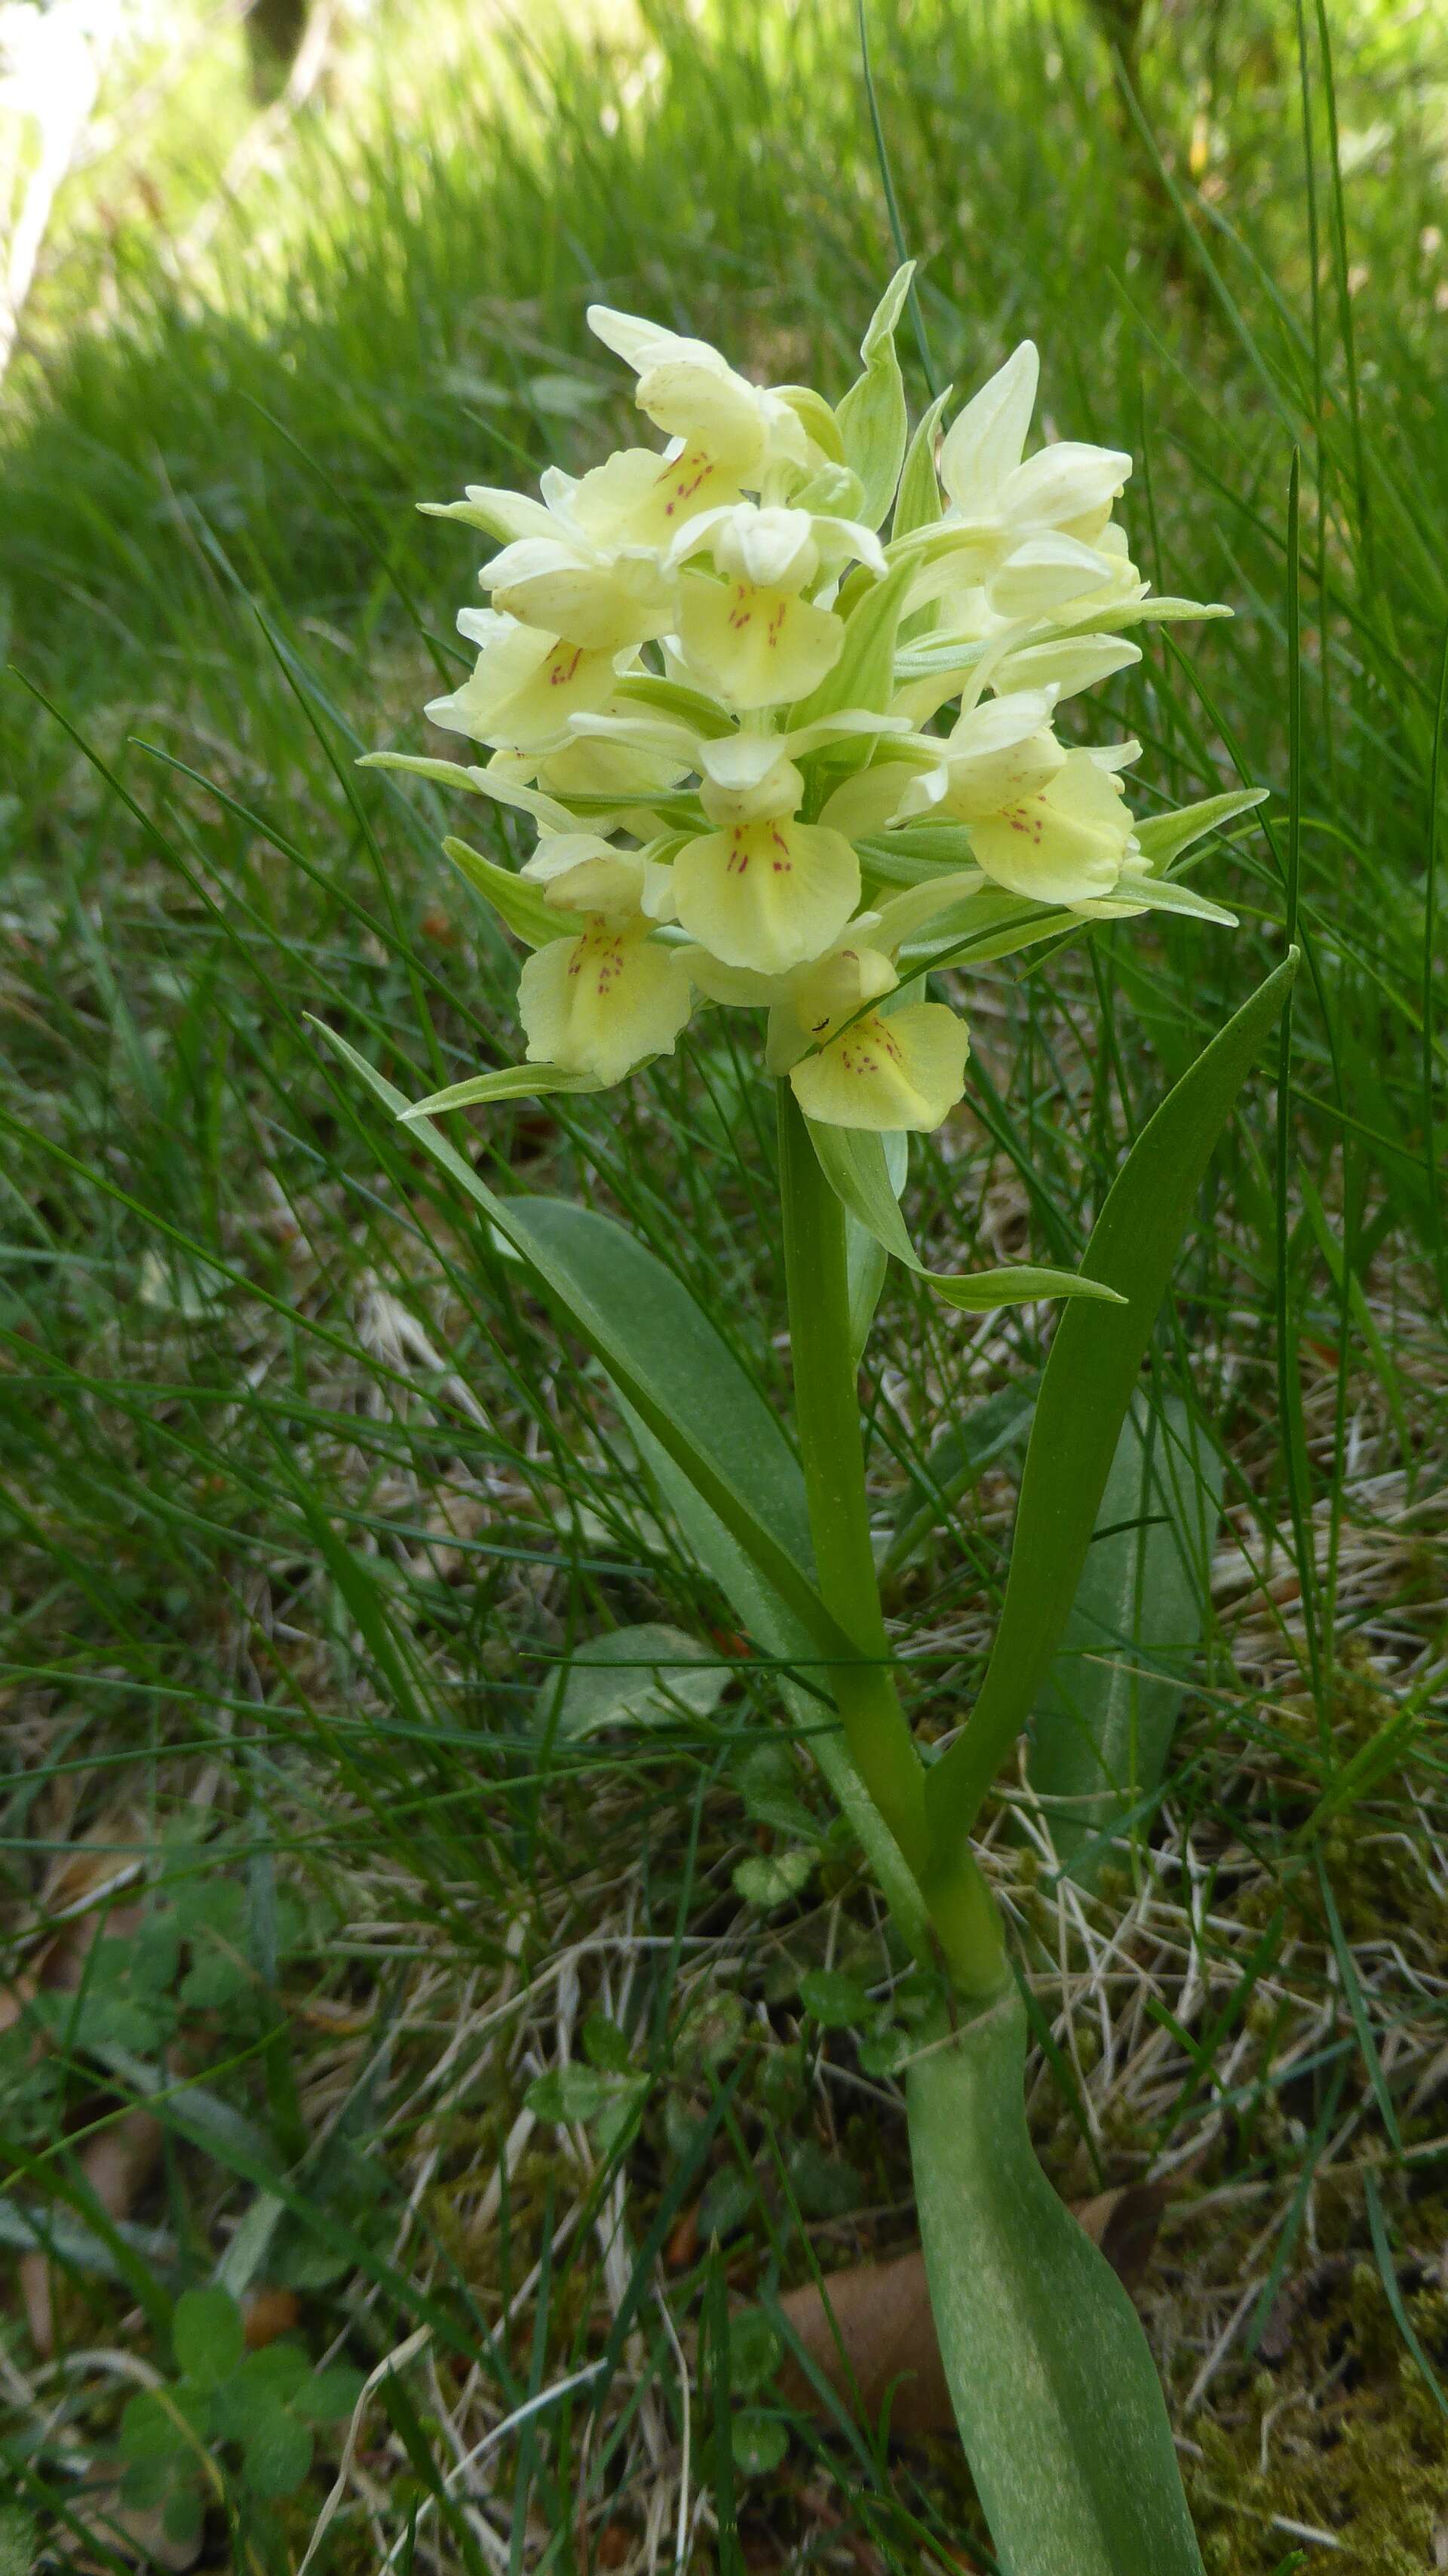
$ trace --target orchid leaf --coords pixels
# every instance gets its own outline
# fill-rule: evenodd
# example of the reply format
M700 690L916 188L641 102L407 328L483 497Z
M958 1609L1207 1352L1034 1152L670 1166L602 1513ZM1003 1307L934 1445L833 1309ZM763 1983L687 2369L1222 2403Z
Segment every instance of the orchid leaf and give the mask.
M954 2410L1001 2576L1203 2576L1161 2387L1140 2321L1122 2282L1059 2197L1036 2158L1024 2112L1026 2012L1013 1986L984 2012L917 2056L907 2077L909 2135L930 2302Z
M934 1958L932 1937L919 1889L898 1846L868 1792L832 1708L789 1669L792 1664L807 1675L819 1660L808 1633L681 1471L635 1415L629 1420L641 1454L694 1556L727 1597L745 1630L764 1654L779 1660L775 1679L789 1719L810 1752L855 1833L901 1932L923 1964ZM785 1446L779 1427L719 1342L719 1394L739 1406L737 1421L752 1436L763 1459L774 1443ZM803 1479L791 1453L785 1452L798 1483L797 1509L805 1511Z
M1070 1615L1035 1714L1029 1766L1030 1785L1049 1803L1048 1820L1058 1857L1076 1882L1091 1887L1108 1861L1121 1856L1120 1833L1135 1818L1145 1818L1161 1786L1200 1631L1202 1594L1220 1520L1224 1461L1177 1397L1154 1414L1139 1395L1125 1417Z
M690 728L693 733L705 739L727 736L734 730L732 720L715 699L689 685L644 671L626 673L615 682L614 696L624 702L651 708Z
M858 1650L826 1609L811 1579L807 1519L793 1548L777 1535L778 1511L760 1510L762 1464L728 1415L710 1421L710 1436L701 1439L694 1396L697 1373L717 1336L686 1291L682 1308L660 1291L670 1274L611 1219L544 1199L499 1198L423 1116L410 1129L434 1160L531 1264L544 1287L660 1444L797 1619L816 1650L835 1663L855 1661ZM334 1030L313 1023L396 1119L409 1109L404 1097Z
M1121 1302L1116 1291L1080 1274L1033 1266L1008 1266L978 1273L944 1274L930 1271L915 1252L891 1183L882 1137L874 1132L845 1129L807 1120L811 1140L822 1171L846 1210L887 1253L923 1279L947 1304L965 1311L980 1312L1045 1297L1082 1297Z
M993 1777L1035 1704L1069 1616L1120 1433L1158 1313L1215 1144L1290 989L1299 956L1295 949L1199 1056L1139 1134L1104 1202L1085 1255L1086 1272L1130 1301L1108 1305L1075 1298L1060 1321L1044 1374L1023 1476L1002 1616L981 1691L963 1731L927 1778L927 1795L934 1846L943 1863L958 1848Z

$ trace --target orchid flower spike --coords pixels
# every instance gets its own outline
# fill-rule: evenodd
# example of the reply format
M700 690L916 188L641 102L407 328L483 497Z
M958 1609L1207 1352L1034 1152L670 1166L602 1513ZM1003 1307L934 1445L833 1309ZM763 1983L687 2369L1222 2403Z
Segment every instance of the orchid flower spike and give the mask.
M528 947L517 1003L539 1088L613 1083L675 1047L696 1003L768 1014L761 1070L788 1081L811 1120L863 1131L937 1127L963 1095L970 1046L964 1017L924 979L957 934L996 958L1053 928L1165 908L1223 924L1232 918L1164 870L1202 825L1160 813L1138 826L1121 783L1138 745L1090 746L1060 736L1061 708L1141 657L1121 630L1153 618L1226 613L1148 596L1114 515L1132 469L1125 452L1063 439L1029 450L1040 360L1025 341L964 406L943 436L933 494L928 436L901 484L909 431L893 341L907 276L889 288L863 344L866 372L837 409L808 387L761 385L707 342L602 305L589 310L591 329L633 372L638 410L664 443L623 447L577 476L550 467L535 498L480 484L433 511L485 533L494 549L477 576L490 604L462 609L457 625L476 655L471 674L426 707L441 732L486 749L478 764L404 753L371 755L492 800L538 835L518 872L473 855L469 879Z

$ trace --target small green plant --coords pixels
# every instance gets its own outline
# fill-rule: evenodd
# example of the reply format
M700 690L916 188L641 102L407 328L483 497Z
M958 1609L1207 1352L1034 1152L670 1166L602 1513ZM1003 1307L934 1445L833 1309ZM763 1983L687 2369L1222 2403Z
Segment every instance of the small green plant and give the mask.
M127 1909L118 1922L106 1918L82 1945L76 1981L28 1993L14 2025L0 2035L0 2103L12 2145L45 2144L54 2138L77 2074L87 2083L86 2060L114 2067L120 2059L157 2064L202 2021L209 2035L245 2048L255 2039L258 2017L272 2018L272 2005L257 1963L249 1892L227 1866L235 1855L225 1836L208 1843L203 1866L189 1835L162 1847L163 1866L175 1864L177 1876L158 1878L134 1920ZM276 1889L269 1908L268 1951L272 1974L315 1940L317 1928L310 1908L296 1890Z
M241 2524L267 2529L267 2506L301 2487L312 2466L317 2428L350 2416L363 2384L362 2373L342 2364L316 2370L296 2344L282 2340L248 2352L241 2311L224 2288L188 2290L176 2303L171 2328L176 2377L130 2398L122 2420L118 2444L121 2503L130 2508L159 2513L166 2538L183 2545L198 2538L208 2508L224 2505Z
M340 1038L339 1051L481 1209L606 1370L658 1493L766 1656L913 1954L923 2011L900 2019L833 1967L805 1978L804 2005L819 2027L863 2027L876 2064L905 2068L918 2207L938 2336L966 2451L1006 2576L1199 2576L1200 2563L1154 2363L1125 2290L1051 2189L1033 2152L1022 2105L1027 2023L997 1903L971 1841L983 1801L1048 1687L1076 1604L1074 1687L1059 1695L1039 1755L1077 1873L1093 1868L1158 1790L1180 1691L1168 1661L1153 1692L1096 1688L1088 1656L1121 1629L1165 1650L1139 1618L1149 1548L1171 1576L1192 1535L1173 1508L1178 1472L1134 1426L1141 1365L1216 1140L1290 990L1295 951L1187 1070L1138 1135L1099 1212L1082 1267L930 1270L899 1210L911 1136L937 1130L969 1087L967 1020L930 979L1144 914L1230 929L1235 918L1187 882L1191 846L1261 800L1251 788L1138 817L1121 784L1141 746L1062 740L1058 708L1140 657L1124 629L1222 612L1148 593L1114 517L1131 458L1067 440L1025 454L1038 376L1025 342L941 433L943 397L911 434L894 334L911 281L898 273L863 338L864 373L836 408L802 385L755 386L706 343L598 306L591 327L636 372L638 404L669 444L623 450L577 480L550 469L538 499L478 485L440 511L496 542L480 578L493 603L458 620L479 655L470 679L428 708L435 723L488 748L484 763L371 756L527 817L537 844L517 871L449 837L444 852L526 950L518 990L527 1057L407 1102ZM441 1115L522 1096L597 1092L674 1049L696 1011L763 1016L761 1071L776 1087L778 1218L796 1408L794 1446L680 1280L611 1220L555 1200L496 1197L437 1129ZM1066 1302L1034 1400L1001 1622L978 1699L954 1742L927 1764L901 1703L867 1503L856 1374L890 1259L966 1314L1052 1298ZM699 1676L688 1642L653 1626L633 1640L645 1686L619 1691L627 1632L542 1696L541 1725L648 1724ZM645 2086L611 2027L533 2090L533 2108L622 2144ZM756 1759L740 1776L754 1814L794 1834L780 1861L746 1866L739 1892L762 1904L796 1893L815 1863L808 1821L788 1781ZM714 2334L716 2484L725 2525L735 2466L769 2467L784 2437L763 2410L731 2415L729 2335ZM790 2168L801 2206L846 2207L859 2178L811 2169L801 2148Z

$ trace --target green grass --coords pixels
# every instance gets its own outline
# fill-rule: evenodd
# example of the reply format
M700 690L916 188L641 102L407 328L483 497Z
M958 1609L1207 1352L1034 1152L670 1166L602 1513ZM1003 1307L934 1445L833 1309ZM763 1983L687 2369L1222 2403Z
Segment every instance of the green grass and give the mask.
M682 2511L697 2567L735 2565L702 2504L728 2471L710 2448L725 2293L759 2294L911 2236L903 2117L849 2033L813 2023L799 1998L811 1967L842 1967L887 1992L896 1964L844 1841L828 1838L809 1895L771 1915L739 1905L735 1863L799 1834L828 1834L801 1764L773 1791L740 1767L769 1672L741 1667L731 1617L662 1512L590 1367L466 1203L340 1079L305 1015L319 1013L414 1090L514 1052L512 965L435 854L453 815L431 789L352 768L381 743L420 747L472 543L415 516L467 481L573 462L624 431L581 311L597 292L837 394L892 258L851 13L811 1L645 13L637 35L520 35L509 71L445 16L350 43L339 104L291 134L180 283L138 227L119 252L114 312L83 330L63 271L36 315L7 435L0 562L16 676L0 694L4 1056L0 1365L8 1928L28 1943L88 1884L128 1871L48 2057L6 2040L2 2133L18 2171L0 2215L57 2213L58 2353L39 2357L13 2301L0 2330L18 2492L74 2511L82 2467L108 2455L131 2356L167 2368L170 2301L220 2263L237 2294L284 2283L300 2301L297 2333L362 2369L432 2333L374 2400L329 2547L335 2568L613 2565L675 2545L685 2423L673 2333L702 2336ZM1042 2049L1032 2118L1067 2192L1164 2172L1174 2198L1146 2295L1212 2566L1256 2575L1329 2527L1361 2576L1428 2562L1443 2471L1443 2422L1400 2327L1441 2377L1448 2357L1441 2299L1413 2251L1441 2243L1444 1468L1442 932L1435 928L1434 804L1448 581L1442 251L1433 224L1443 75L1439 30L1344 13L1332 29L1343 181L1317 25L1227 8L1144 48L1141 128L1121 104L1094 24L1074 10L877 13L874 64L935 370L968 387L1028 330L1041 343L1052 430L1129 446L1139 459L1124 515L1159 588L1231 601L1236 623L1154 642L1111 711L1147 745L1141 773L1163 803L1247 779L1273 789L1262 825L1217 848L1236 936L1138 923L1019 975L993 969L963 994L976 1034L971 1109L914 1158L911 1213L937 1267L955 1251L1073 1261L1125 1136L1280 953L1291 908L1306 953L1285 1083L1264 1067L1204 1208L1155 1367L1225 1444L1228 1517L1195 1690L1135 1889L1084 1908L1009 1792L993 1812L986 1857L1018 1924ZM624 1214L699 1294L777 1400L787 1398L772 1214L772 1108L750 1058L709 1032L691 1052L595 1105L521 1106L471 1130L480 1168ZM801 2426L767 2475L735 2461L744 2564L853 2543L887 2568L975 2525L946 2445L886 2467L878 2445ZM969 1408L1031 1368L1044 1324L1029 1317L977 1332L896 1278L871 1352L872 1476L882 1528L938 1487L930 1445ZM999 1601L1012 1505L1007 1457L894 1577L916 1717L942 1735L968 1707ZM533 1729L536 1691L582 1636L663 1620L728 1668L715 1715L563 1751ZM651 2081L636 2136L518 2125L529 2084L610 2019ZM162 2148L119 2233L95 2207L83 2147L163 2075ZM299 2563L332 2467L244 2528L217 2507L203 2564ZM63 210L87 279L105 264L84 192ZM607 2369L456 2463L539 2396L605 2357ZM1289 472L1302 458L1298 611L1289 579ZM196 155L173 146L186 220L206 202ZM1314 1870L1292 1873L1325 1796L1335 1811Z

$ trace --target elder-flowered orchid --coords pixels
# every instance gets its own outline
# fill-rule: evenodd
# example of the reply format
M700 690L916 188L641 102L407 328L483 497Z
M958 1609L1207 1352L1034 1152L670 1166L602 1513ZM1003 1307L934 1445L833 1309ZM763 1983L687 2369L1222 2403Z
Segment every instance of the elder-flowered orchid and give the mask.
M714 1003L767 1008L766 1069L777 1077L787 1077L803 1111L820 1123L873 1132L933 1130L963 1095L970 1037L963 1017L943 1003L905 999L877 1009L901 988L900 949L975 893L985 882L978 871L947 871L854 917L825 952L775 975L722 962L716 952L692 948L686 959L697 990Z
M1056 609L1096 591L1136 582L1120 533L1111 531L1112 510L1133 468L1128 453L1062 440L1023 456L1039 383L1039 354L1027 340L961 412L941 444L938 469L946 503L941 524L959 531L962 549L941 558L937 592L954 593L962 582L983 589L989 615L1007 619Z
M1039 902L1071 906L1110 894L1133 843L1132 821L1116 771L1139 755L1139 744L1129 743L1107 749L1062 747L1051 722L1055 688L989 698L964 712L942 747L941 763L912 779L896 811L899 820L932 813L967 825L975 863L998 885Z
M547 907L580 921L575 934L544 942L525 963L519 985L519 1008L530 1059L612 1085L647 1058L671 1051L691 1012L690 980L683 953L654 939L655 925L673 916L672 872L644 851L621 851L596 834L547 835L521 873L542 888Z
M971 1049L958 975L1153 910L1232 926L1177 866L1187 848L1259 800L1251 791L1133 815L1122 781L1140 746L1092 742L1071 701L1141 658L1122 628L1212 610L1150 598L1112 514L1131 470L1124 452L1061 440L1026 451L1040 369L1024 343L937 439L948 395L910 435L895 335L910 276L895 278L861 344L864 372L835 409L805 387L756 385L706 342L596 306L593 329L636 373L638 407L670 443L621 449L577 478L550 468L536 501L478 484L442 513L484 530L498 548L479 576L492 604L459 615L474 667L427 711L444 736L483 747L481 760L372 755L501 808L506 831L491 854L450 835L443 851L526 951L517 992L527 1054L410 1103L355 1055L373 1089L480 1206L600 1363L664 1508L733 1603L833 1784L934 2002L909 2074L911 2144L942 2357L1002 2567L1116 2568L1201 2576L1154 2365L1120 2289L1041 2175L1023 2111L1026 2036L995 1901L970 1844L975 1818L1059 1643L1180 1233L1218 1131L1292 978L1289 958L1147 1121L1114 1181L1081 1269L927 1267L900 1204L911 1133L937 1129L966 1094ZM1084 1335L1068 1320L1054 1338L1035 1406L1005 1608L980 1693L954 1742L926 1769L898 1694L879 1589L857 1393L864 1338L891 1258L967 1313L1045 1298L1087 1300ZM597 1090L672 1052L695 1014L747 1011L761 1023L760 1068L776 1085L778 1206L798 1451L680 1279L601 1211L492 1193L431 1121L464 1105ZM1079 1830L1097 1852L1143 1808L1139 1782L1114 1780ZM1026 2381L1059 2391L1043 2473Z
M737 486L759 493L784 471L822 461L788 391L761 389L736 371L713 346L632 315L594 304L586 317L596 336L636 371L638 407L677 445L670 458L690 488L717 500L728 496L708 485L712 475L731 474Z
M763 507L747 502L697 518L675 542L671 560L686 567L681 575L678 624L679 649L691 677L733 709L750 712L804 698L829 675L843 650L844 623L808 595L823 573L853 558L883 578L886 562L875 532L845 519L779 506ZM699 554L708 551L714 578L695 568Z
M439 727L500 748L541 751L568 739L569 720L577 713L599 711L611 697L618 665L632 657L632 651L589 650L493 610L465 608L458 613L458 630L480 648L472 676L457 689L426 704L425 714Z
M536 500L482 484L433 511L486 531L498 548L478 577L492 604L458 614L475 667L427 710L440 729L487 748L483 765L375 754L494 799L539 827L516 900L496 862L469 854L465 872L529 946L518 1003L539 1088L615 1081L675 1045L695 1006L766 1011L765 1063L817 1124L876 1132L937 1126L962 1095L969 1047L965 1019L922 980L961 929L966 950L999 957L1056 927L1162 908L1230 920L1154 858L1166 816L1138 829L1118 775L1138 753L1062 738L1062 709L1141 655L1119 629L1151 617L1220 613L1148 597L1112 514L1131 470L1124 452L1062 440L1026 453L1040 367L1031 343L1019 347L945 431L936 466L920 439L890 526L908 431L891 337L904 290L898 278L866 338L866 374L836 411L806 387L756 385L710 346L638 317L593 307L591 327L636 372L638 405L669 445L625 447L577 477L549 468ZM945 948L918 946L932 920Z

